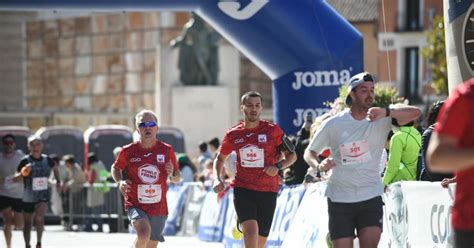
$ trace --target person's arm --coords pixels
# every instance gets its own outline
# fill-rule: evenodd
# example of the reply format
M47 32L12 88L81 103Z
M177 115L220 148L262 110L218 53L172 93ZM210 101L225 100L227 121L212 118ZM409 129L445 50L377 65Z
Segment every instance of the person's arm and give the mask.
M336 165L335 164L332 158L323 160L324 162L321 163L321 167L318 161L318 152L321 152L328 148L329 148L330 135L329 132L331 129L327 121L321 124L316 130L316 132L305 151L303 157L307 164L314 170L323 171L327 171Z
M13 182L19 182L23 180L23 176L21 172L24 167L29 166L28 160L25 158L23 159L22 159L17 167L17 170L13 178L12 179Z
M176 157L173 149L171 148L169 152L169 155L170 159L167 164L166 167L167 172L171 182L174 183L178 183L181 179L181 173L179 170L179 166L178 168Z
M383 182L385 186L386 186L392 183L398 171L398 169L400 165L402 152L403 152L403 146L402 142L399 137L396 136L398 135L394 135L391 140L390 142L389 157L387 163L386 170L383 178Z
M457 147L458 139L452 136L443 134L439 134L434 132L431 137L430 142L427 153L427 158L430 171L444 173L448 172L452 172L474 166L474 148L464 148L462 149Z
M402 126L408 123L417 119L421 114L421 110L414 106L407 106L405 107L391 108L387 108L373 107L368 110L367 116L370 121L375 121L381 119L385 117L391 117L397 120L398 124Z
M213 189L215 193L219 193L225 189L225 186L223 180L221 176L224 166L224 164L228 156L229 155L223 155L223 154L219 152L214 160L213 167L213 172L214 178Z

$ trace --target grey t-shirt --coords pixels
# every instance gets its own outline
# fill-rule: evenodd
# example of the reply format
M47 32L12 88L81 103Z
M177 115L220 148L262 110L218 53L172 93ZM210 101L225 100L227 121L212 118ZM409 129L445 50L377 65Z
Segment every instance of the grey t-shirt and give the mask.
M383 194L383 186L380 174L380 162L383 149L389 132L391 128L391 118L383 118L374 122L370 122L366 120L355 120L347 109L322 123L309 145L307 149L320 153L329 148L336 165L332 170L332 174L329 179L326 194L332 201L345 203L358 202L370 199Z
M23 194L23 183L22 181L15 183L12 180L12 179L16 172L18 166L20 162L25 155L21 150L17 150L12 157L6 158L3 153L0 156L0 178L4 179L4 183L0 185L0 195L18 199L21 199Z

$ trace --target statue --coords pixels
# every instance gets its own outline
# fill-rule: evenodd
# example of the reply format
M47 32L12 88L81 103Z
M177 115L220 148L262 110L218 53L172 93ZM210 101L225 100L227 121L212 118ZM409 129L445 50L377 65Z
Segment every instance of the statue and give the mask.
M215 31L197 15L194 12L191 19L185 24L181 35L171 41L170 45L174 48L179 47L178 67L180 71L180 80L185 85L216 85L217 81L219 68L218 51L219 34Z

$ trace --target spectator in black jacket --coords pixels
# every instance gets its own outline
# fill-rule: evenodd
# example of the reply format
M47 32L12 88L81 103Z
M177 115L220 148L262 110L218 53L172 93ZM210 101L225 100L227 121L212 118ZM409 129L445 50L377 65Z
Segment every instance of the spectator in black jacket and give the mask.
M454 174L448 174L431 172L427 163L426 157L426 153L431 135L436 125L436 121L439 111L444 103L444 101L436 101L431 107L428 113L427 120L427 129L423 132L422 139L422 150L421 148L422 155L422 171L420 177L420 181L430 181L432 182L437 181L441 181L446 178L452 178Z

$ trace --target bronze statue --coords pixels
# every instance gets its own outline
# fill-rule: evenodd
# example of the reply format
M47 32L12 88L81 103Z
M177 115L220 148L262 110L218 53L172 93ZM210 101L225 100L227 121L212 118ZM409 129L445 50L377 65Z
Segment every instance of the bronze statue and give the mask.
M180 80L185 85L217 85L217 80L219 67L218 50L219 34L215 31L197 15L194 12L191 19L184 25L182 34L175 39L171 41L170 45L174 48L179 46L179 52L178 67L180 71Z

